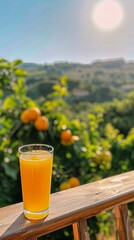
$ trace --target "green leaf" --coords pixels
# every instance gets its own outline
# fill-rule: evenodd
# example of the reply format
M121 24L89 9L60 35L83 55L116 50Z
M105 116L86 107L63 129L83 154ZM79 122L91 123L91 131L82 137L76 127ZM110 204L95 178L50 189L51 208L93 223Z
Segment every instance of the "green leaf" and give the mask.
M14 72L14 74L18 77L26 77L27 75L26 71L22 69L16 69Z
M0 69L10 69L12 67L7 63L1 63L0 65Z
M61 86L57 84L53 85L53 90L58 91L62 90L61 89Z
M62 76L60 79L61 85L66 87L67 86L67 82L68 78L67 76Z
M22 64L22 60L18 59L17 59L13 61L13 65L16 65L14 66Z
M7 109L14 108L16 105L16 103L14 99L10 97L7 97L4 102L4 107Z
M22 78L18 78L18 83L19 87L23 87L24 85L24 79Z

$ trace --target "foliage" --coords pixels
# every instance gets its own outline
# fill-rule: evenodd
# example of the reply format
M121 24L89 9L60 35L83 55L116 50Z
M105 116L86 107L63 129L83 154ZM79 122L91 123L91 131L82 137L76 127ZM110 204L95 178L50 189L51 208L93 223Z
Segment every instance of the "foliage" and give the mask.
M85 122L77 118L79 117L70 117L70 110L68 102L69 95L67 82L67 78L64 76L59 79L53 86L53 91L47 97L46 101L40 105L31 99L27 97L24 78L25 78L27 72L20 68L21 61L17 60L10 62L4 59L0 59L0 99L1 103L0 112L1 116L0 123L0 179L1 183L0 196L0 206L21 201L21 192L19 172L18 153L18 146L29 143L46 143L54 146L55 150L52 186L52 192L60 191L60 185L72 177L77 177L81 184L87 183L93 181L115 174L127 171L133 169L134 157L134 132L133 128L128 134L126 138L109 123L105 124L103 116L104 116L104 109L99 106L95 109L95 113L88 113ZM32 107L38 107L43 115L49 120L49 128L43 132L35 128L34 121L23 123L21 120L21 115L24 110L31 108ZM109 218L109 214L106 216L97 216L98 223L94 217L90 224L94 230L91 235L93 236L99 228L104 230L108 235L108 228L104 228L104 224L99 224L101 220ZM63 130L70 130L73 141L64 141L61 138L61 134ZM58 234L58 239L69 239L70 233L67 229L62 231L61 235ZM56 235L51 235L46 238L53 240Z
M105 105L105 115L104 117L106 122L110 122L118 129L124 134L127 135L128 131L134 126L134 93L129 93L127 97L122 100L123 101L116 100L111 103Z

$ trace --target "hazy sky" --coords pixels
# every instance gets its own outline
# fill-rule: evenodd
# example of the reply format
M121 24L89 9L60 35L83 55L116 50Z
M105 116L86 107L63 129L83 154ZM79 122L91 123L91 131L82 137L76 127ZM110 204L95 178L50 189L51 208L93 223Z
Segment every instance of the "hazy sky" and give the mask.
M26 62L32 62L43 63L59 61L80 62L87 63L97 59L114 58L122 57L126 59L134 60L134 0L114 0L120 4L121 4L124 14L124 18L120 26L113 31L102 31L95 26L91 17L95 5L103 0L0 0L0 56L10 60L19 58Z

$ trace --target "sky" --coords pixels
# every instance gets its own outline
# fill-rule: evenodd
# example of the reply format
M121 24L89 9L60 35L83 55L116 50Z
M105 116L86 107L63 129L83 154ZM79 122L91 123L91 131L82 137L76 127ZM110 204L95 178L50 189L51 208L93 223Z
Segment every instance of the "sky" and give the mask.
M21 59L25 62L46 63L60 62L64 61L71 62L89 63L99 59L124 58L127 60L134 60L134 0L114 0L121 6L123 13L123 19L119 27L111 31L104 31L96 26L92 18L93 10L98 3L102 2L102 0L0 0L0 57L8 59L8 60Z

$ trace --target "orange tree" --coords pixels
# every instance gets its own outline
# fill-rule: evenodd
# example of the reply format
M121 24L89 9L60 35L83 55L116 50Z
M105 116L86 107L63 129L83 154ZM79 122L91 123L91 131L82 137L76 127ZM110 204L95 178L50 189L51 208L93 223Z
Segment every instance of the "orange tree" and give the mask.
M98 106L96 110L96 114L87 113L87 121L80 122L77 117L70 117L69 106L67 102L69 94L67 88L67 79L64 75L53 87L53 93L49 94L45 102L41 104L37 103L26 96L26 91L25 82L26 72L21 68L21 61L17 60L10 62L4 59L0 59L0 99L1 103L0 112L1 116L0 121L0 179L1 183L0 194L0 206L20 201L21 197L18 156L18 146L30 143L46 143L54 146L55 149L53 171L52 192L62 190L82 184L100 179L114 174L132 169L134 137L134 131L131 131L126 139L110 124L103 125L103 116L104 110ZM99 221L95 227L97 232L97 226L108 234L108 224L109 215L98 217ZM71 239L69 234L65 229L64 234L64 239ZM104 224L99 224L100 220L105 218ZM63 239L63 235L57 235L57 239ZM56 239L55 235L49 239ZM94 223L93 219L90 224Z
M0 148L0 179L1 183L0 194L0 206L21 200L18 193L19 191L16 184L18 179L19 169L17 157L17 149L19 144L19 139L16 138L14 134L17 129L21 128L21 123L18 122L18 117L20 113L24 107L34 105L32 101L26 97L26 91L24 87L24 77L26 77L26 72L22 69L17 68L21 64L21 60L17 60L10 62L4 59L0 59L0 117L1 115L0 122L0 143L1 141Z

